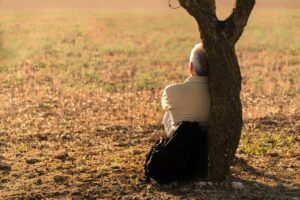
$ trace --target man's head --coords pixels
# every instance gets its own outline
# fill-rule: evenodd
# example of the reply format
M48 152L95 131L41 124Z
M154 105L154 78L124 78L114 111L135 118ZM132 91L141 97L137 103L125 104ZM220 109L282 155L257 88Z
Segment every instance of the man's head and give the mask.
M193 48L191 52L189 66L189 70L192 75L199 76L208 76L208 64L207 59L204 48L202 43L198 43L200 44L196 44L194 48Z

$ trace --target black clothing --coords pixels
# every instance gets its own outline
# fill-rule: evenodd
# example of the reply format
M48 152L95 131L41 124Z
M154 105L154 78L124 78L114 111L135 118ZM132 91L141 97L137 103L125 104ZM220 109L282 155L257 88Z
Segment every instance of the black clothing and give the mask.
M153 179L160 183L168 183L172 181L186 179L195 177L206 178L208 173L207 136L207 128L199 125L199 123L195 122L182 122L169 136L158 141L153 145L148 155L147 156L144 168L145 170L145 177L148 179L152 178Z

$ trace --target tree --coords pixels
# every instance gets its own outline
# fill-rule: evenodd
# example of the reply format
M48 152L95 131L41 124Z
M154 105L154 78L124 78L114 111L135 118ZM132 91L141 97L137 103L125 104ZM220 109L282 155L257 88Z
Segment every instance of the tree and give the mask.
M211 97L211 110L209 126L208 146L209 152L209 168L208 179L215 181L223 181L230 172L230 167L234 158L239 142L243 125L242 112L242 107L240 98L241 84L242 80L238 60L235 51L235 45L242 34L252 10L255 4L255 0L236 0L235 6L231 14L226 20L222 21L218 20L216 13L216 7L215 0L179 0L180 5L191 15L195 18L199 28L200 36L204 46L207 55L209 67L209 89Z

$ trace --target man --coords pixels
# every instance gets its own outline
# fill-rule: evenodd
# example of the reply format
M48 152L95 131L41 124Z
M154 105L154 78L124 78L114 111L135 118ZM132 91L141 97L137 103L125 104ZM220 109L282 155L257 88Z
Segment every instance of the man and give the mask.
M204 49L202 43L199 43L192 49L190 57L189 66L189 71L190 75L183 83L168 85L165 89L163 93L161 101L163 109L166 111L163 121L164 126L167 134L168 135L175 129L178 122L189 121L194 122L198 122L200 126L207 126L208 122L210 106L210 100L208 88L208 64Z
M166 111L163 121L168 137L165 137L154 144L147 156L144 168L146 180L153 179L160 183L168 183L172 181L195 177L206 178L208 173L207 133L207 128L210 106L210 99L208 89L208 64L202 44L197 44L191 51L189 66L189 71L190 75L183 83L170 85L165 88L161 100L163 109Z

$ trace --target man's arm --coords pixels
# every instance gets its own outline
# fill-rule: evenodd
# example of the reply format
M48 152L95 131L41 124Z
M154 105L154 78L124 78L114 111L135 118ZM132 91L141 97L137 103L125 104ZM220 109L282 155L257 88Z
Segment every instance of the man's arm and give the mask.
M170 107L169 102L168 96L166 90L168 88L165 88L163 92L162 99L161 97L161 102L163 110L167 111L167 109L168 111Z
M168 93L168 87L170 86L168 86L164 89L163 94L161 100L162 107L165 112L166 110L162 123L163 124L167 135L169 135L170 134L173 127L172 124L173 120L172 116L170 112L171 104L170 106L170 101Z
M162 123L164 126L165 131L168 136L171 132L173 127L172 124L174 123L172 123L173 121L170 111L166 111L163 119Z

